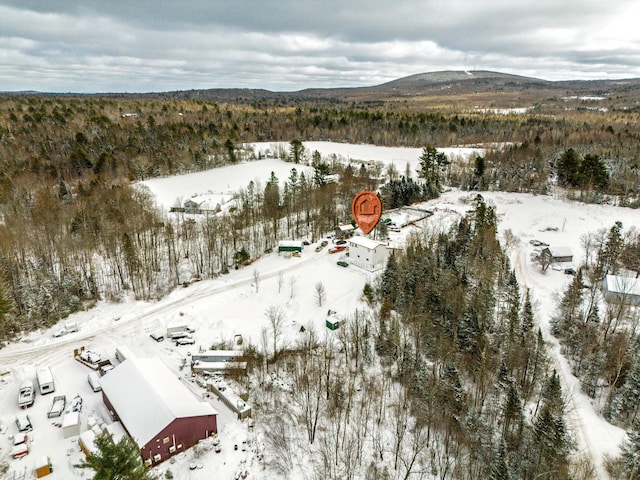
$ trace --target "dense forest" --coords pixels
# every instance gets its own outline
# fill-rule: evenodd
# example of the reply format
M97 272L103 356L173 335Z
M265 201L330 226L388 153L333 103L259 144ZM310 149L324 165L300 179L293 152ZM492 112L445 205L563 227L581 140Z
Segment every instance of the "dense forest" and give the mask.
M582 108L552 115L541 109L524 115L408 108L401 104L321 102L243 101L224 103L128 96L9 95L0 99L0 341L11 340L23 332L48 326L102 299L116 301L130 295L143 299L160 298L177 286L224 274L261 256L283 238L310 234L316 238L350 218L350 199L362 188L378 190L386 206L400 206L438 196L446 185L471 191L498 190L537 193L561 192L569 198L637 208L640 204L639 118L635 110L605 112ZM296 378L298 405L288 406L279 400L277 388L267 391L261 413L272 422L270 446L283 454L270 461L283 475L293 470L297 455L310 455L317 460L312 478L408 478L427 474L443 478L589 478L588 468L570 454L573 445L564 422L564 407L558 377L546 362L544 342L536 328L527 292L522 292L498 239L496 213L478 194L468 215L450 229L430 232L411 239L405 251L392 256L379 283L364 290L370 309L354 313L337 344L322 343L312 329L292 353L274 352L276 366ZM632 430L631 442L612 470L633 472L639 441L640 358L637 307L604 303L598 288L604 275L622 270L639 272L640 238L633 226L614 225L583 240L587 260L559 303L554 328L576 373L609 420ZM257 158L245 142L278 140L290 146L277 153L292 165L287 179L265 178L262 185L251 183L236 194L234 208L198 219L161 211L138 180L204 170ZM420 172L400 172L371 163L358 165L303 150L303 141L321 140L423 148ZM447 159L434 146L483 145L487 154L467 161ZM290 442L295 425L304 425L307 447L296 452ZM334 367L349 371L347 384L332 374ZM262 391L268 382L265 372L256 367ZM384 447L378 432L395 432ZM300 164L313 166L313 175L303 174Z

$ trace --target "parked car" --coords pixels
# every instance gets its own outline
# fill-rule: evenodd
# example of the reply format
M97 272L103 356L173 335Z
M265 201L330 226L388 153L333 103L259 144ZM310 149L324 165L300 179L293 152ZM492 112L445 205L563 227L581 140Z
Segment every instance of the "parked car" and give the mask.
M342 239L337 241L336 240L336 245L344 245L348 242L347 241Z
M65 327L56 329L53 333L53 337L58 338L63 336L67 334L68 333Z
M324 247L322 245L318 245L315 249L316 252L320 252Z
M344 261L340 260L342 261L338 261L337 264L338 265L342 267L347 267L349 266L348 262Z
M29 453L29 441L28 436L24 433L18 433L13 436L13 441L12 454L13 458L21 458ZM14 476L13 478L18 478Z
M300 252L295 251L290 254L294 257L300 257L300 255L301 257Z
M31 406L34 404L35 396L35 391L33 381L27 380L20 386L18 398L18 404L20 408L26 408Z
M324 240L323 240L320 245L323 247L327 246L328 245L328 241Z
M337 245L329 250L329 253L336 253L342 251L346 249L346 246L344 245Z
M303 240L303 245L306 246L310 245L310 244L309 240Z
M192 338L188 337L184 337L176 340L175 344L177 345L175 346L186 345L191 345L195 344L195 340Z
M25 414L26 415L20 415L16 417L16 425L18 429L19 432L27 432L33 430L32 424L31 424L29 416Z

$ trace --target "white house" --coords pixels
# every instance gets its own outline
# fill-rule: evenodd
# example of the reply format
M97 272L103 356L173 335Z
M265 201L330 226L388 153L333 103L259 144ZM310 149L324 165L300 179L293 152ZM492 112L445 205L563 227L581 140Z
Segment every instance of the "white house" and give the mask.
M618 275L607 275L603 281L603 293L607 301L613 303L623 303L636 306L640 305L640 278L627 277Z
M389 250L386 244L382 242L361 236L356 236L348 239L349 249L349 263L364 269L371 271L379 270L384 268L389 254Z

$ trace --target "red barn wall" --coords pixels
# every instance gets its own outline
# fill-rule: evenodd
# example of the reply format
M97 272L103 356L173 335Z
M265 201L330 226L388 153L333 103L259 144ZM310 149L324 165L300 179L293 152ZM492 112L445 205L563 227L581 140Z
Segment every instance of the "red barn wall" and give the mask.
M141 449L141 453L143 460L152 459L153 464L157 464L195 445L198 441L206 438L214 433L217 433L217 415L207 415L205 416L178 418L173 421L145 445ZM158 454L162 455L159 461L153 461L153 457ZM168 450L173 446L175 441L176 450L172 453ZM176 448L181 444L182 448Z

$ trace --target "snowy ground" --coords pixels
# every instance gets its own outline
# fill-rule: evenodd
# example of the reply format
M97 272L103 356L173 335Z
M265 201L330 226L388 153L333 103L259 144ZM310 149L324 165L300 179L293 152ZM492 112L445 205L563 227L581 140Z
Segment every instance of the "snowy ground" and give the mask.
M17 389L24 379L35 378L35 368L49 364L56 381L56 394L81 395L84 400L82 419L85 430L89 417L110 421L101 402L101 395L91 391L86 380L89 369L72 359L73 348L84 346L113 358L117 345L126 345L139 356L158 356L178 375L184 375L179 366L188 353L242 335L245 343L260 344L260 331L269 324L263 312L271 305L280 306L287 314L287 329L282 342L295 343L300 325L313 323L323 332L327 309L348 315L361 306L361 293L365 282L373 280L373 275L355 267L343 268L336 265L340 254L329 254L327 247L317 254L313 244L306 247L300 258L268 255L249 266L218 279L195 283L187 288L179 288L162 300L154 303L131 301L115 304L101 303L91 311L78 313L66 320L80 324L80 331L58 338L51 337L55 328L30 334L0 351L0 461L7 460L13 470L32 473L36 460L44 455L51 457L55 472L47 478L69 480L91 476L71 466L82 459L76 437L64 439L57 420L46 418L54 395L37 396L35 405L27 410L33 424L31 453L20 460L9 459L10 436L16 432L15 416L22 413L17 406ZM486 200L496 206L500 221L500 231L510 229L520 242L509 251L522 286L531 288L537 316L570 402L572 432L578 443L579 450L593 457L602 478L607 478L601 466L603 453L616 453L625 432L610 425L597 415L589 398L580 391L577 380L571 375L557 343L549 333L549 318L553 314L556 296L566 285L570 277L551 269L544 274L529 259L530 239L538 239L555 246L570 246L580 262L580 235L609 227L617 220L622 221L625 229L638 224L638 211L608 206L585 205L547 196L498 193L482 193ZM158 468L160 474L169 467L178 479L234 478L240 468L247 468L250 478L264 478L263 468L256 456L257 445L246 423L240 421L216 399L210 399L220 413L219 424L222 452L205 451L198 459L191 450L178 456L174 464L166 462ZM284 179L293 164L268 159L209 172L145 182L158 197L159 204L172 206L177 194L184 197L208 191L217 192L233 190L232 180L242 187L253 178L265 179L281 164L284 168L275 173ZM470 207L466 200L476 194L452 191L424 205L436 214L424 222L433 225L455 220ZM148 335L175 323L187 323L196 329L196 345L177 347L167 341L157 344ZM420 149L373 149L377 160L395 161L411 150L419 156ZM352 156L362 146L332 144L326 148L339 155ZM316 305L315 284L322 281L328 292L322 308ZM402 233L391 233L392 239L398 240L413 230L428 227L424 225L403 227ZM202 388L190 383L195 394L202 396ZM253 284L254 270L260 275L258 285ZM243 451L243 441L250 445Z

